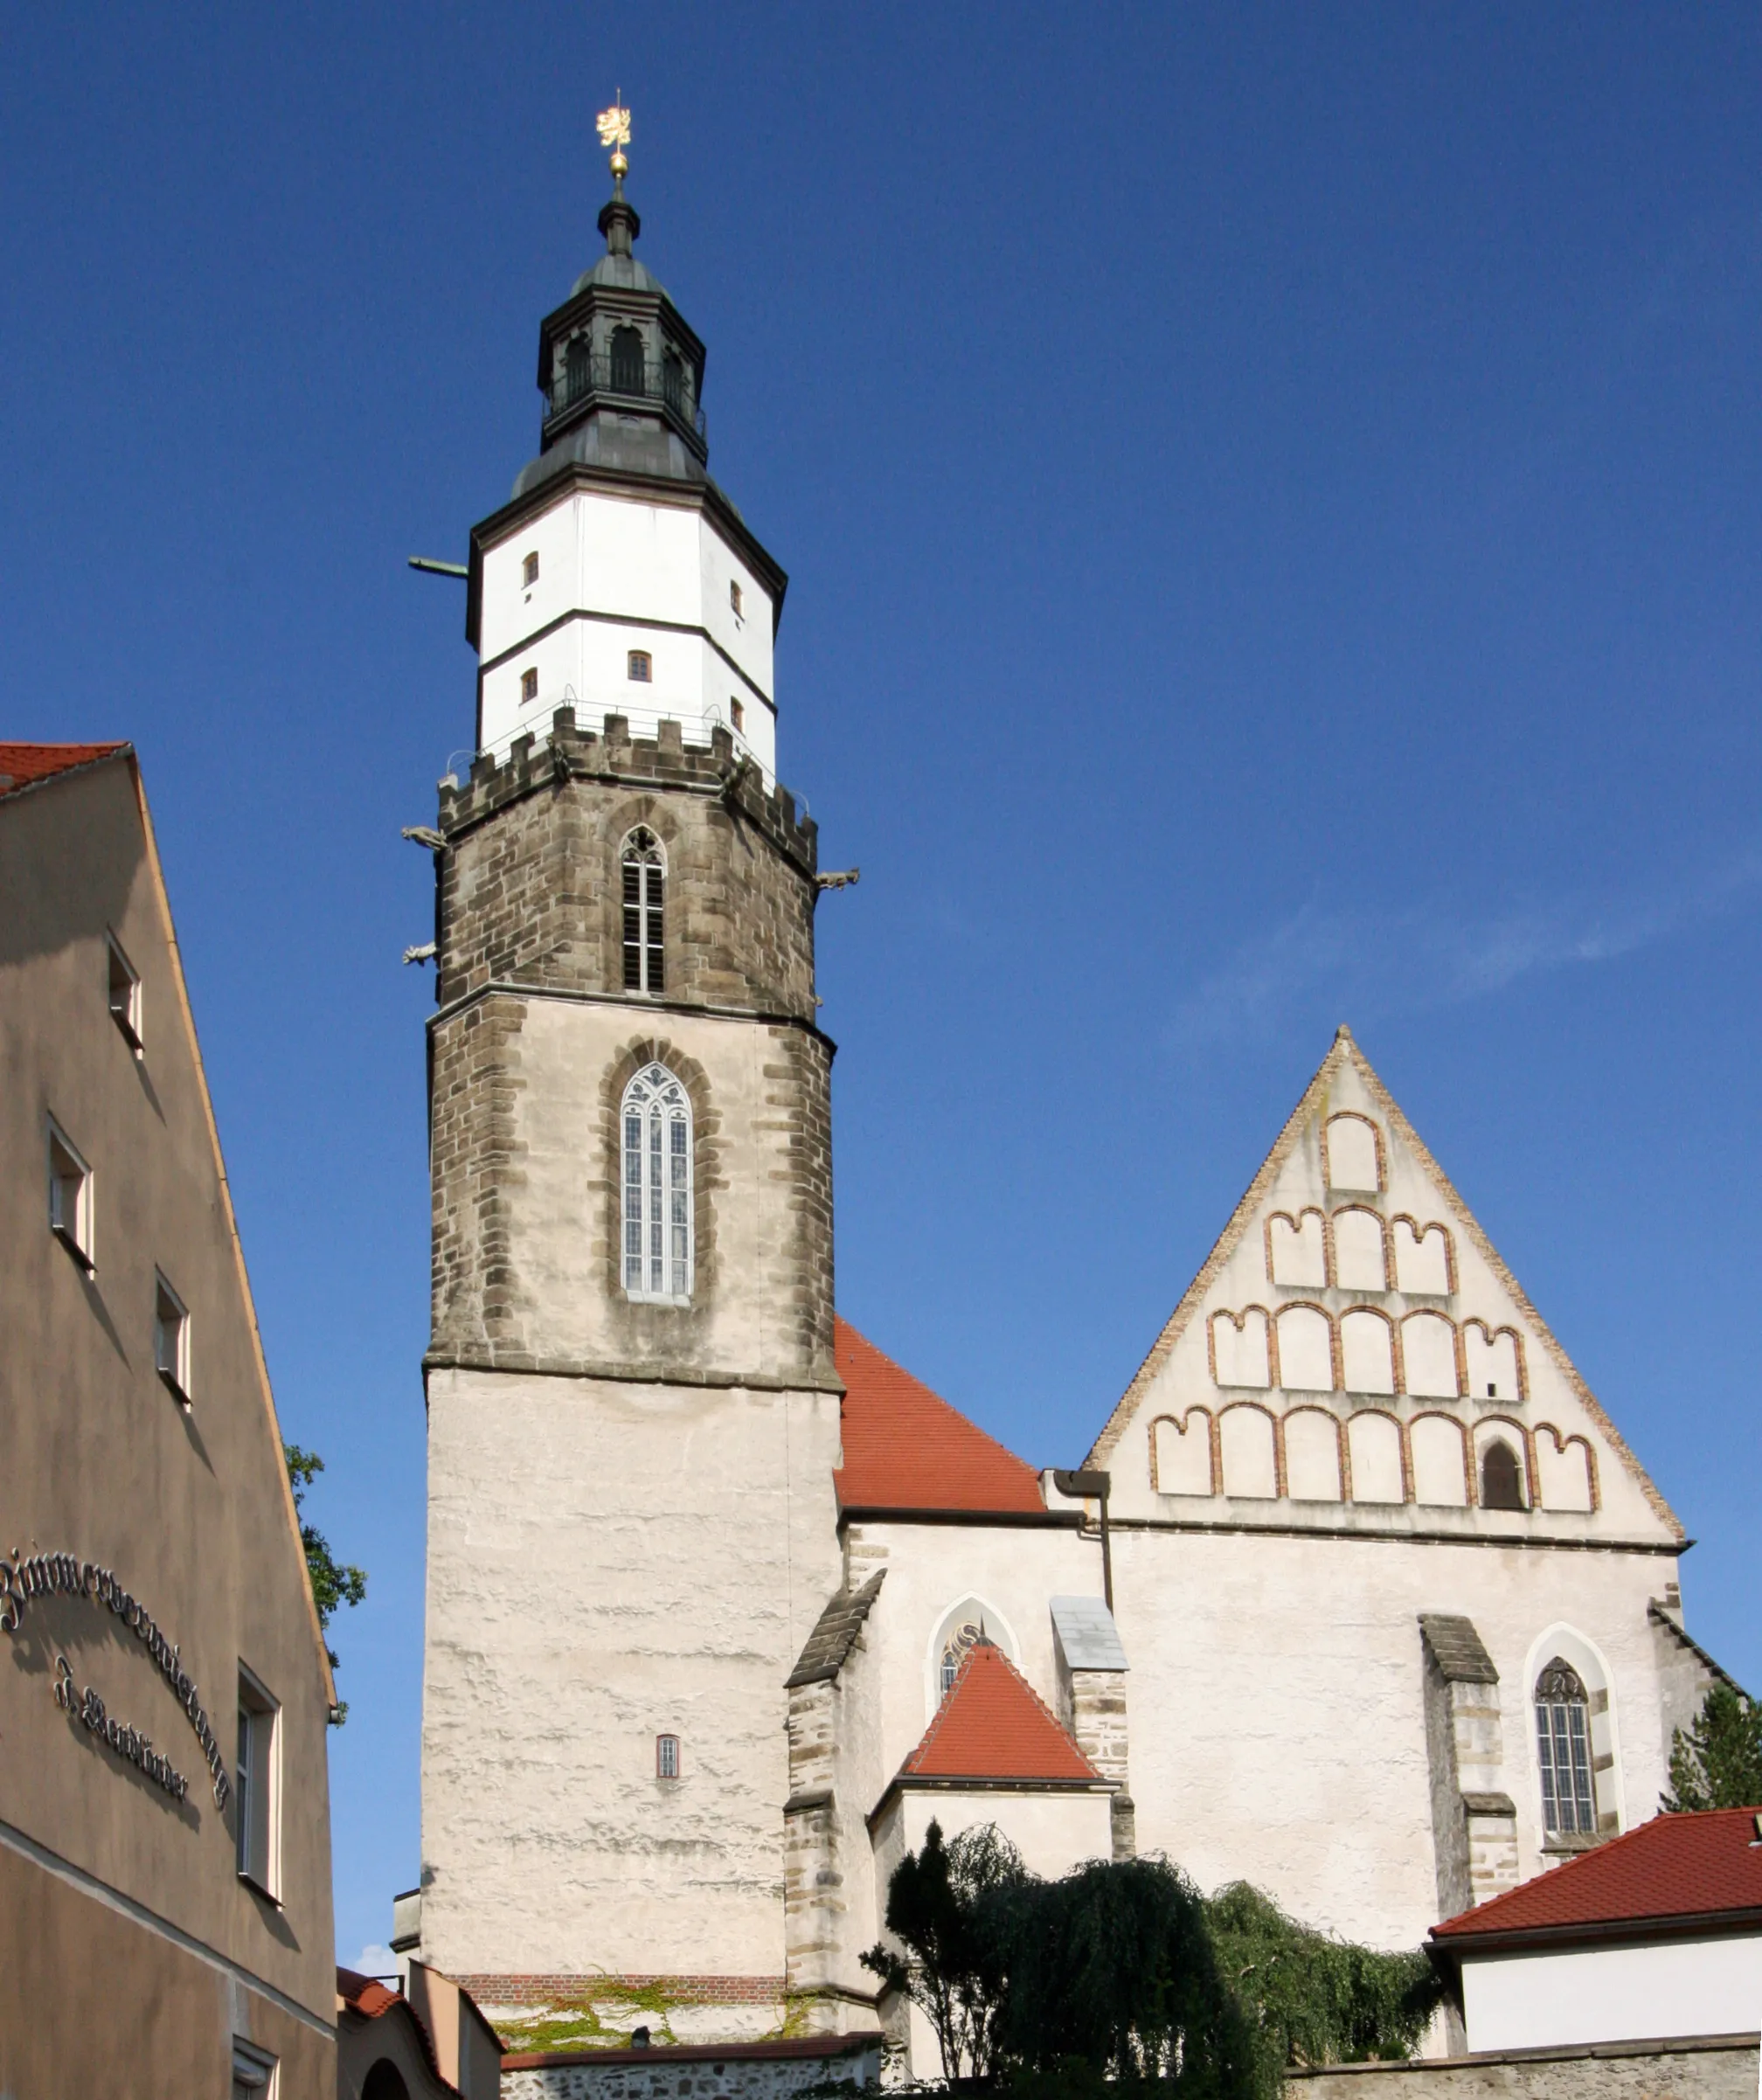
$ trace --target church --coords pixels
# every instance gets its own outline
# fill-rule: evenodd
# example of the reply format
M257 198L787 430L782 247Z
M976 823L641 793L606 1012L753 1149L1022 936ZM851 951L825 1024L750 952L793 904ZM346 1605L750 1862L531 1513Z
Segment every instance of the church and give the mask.
M919 2076L938 2071L926 2037L858 1962L881 1935L889 1873L926 1830L995 1823L1037 1872L1156 1851L1207 1889L1247 1878L1304 1922L1388 1948L1656 1812L1672 1739L1718 1671L1685 1631L1677 1582L1682 1528L1350 1035L1293 1051L1296 1104L1215 1243L1113 1410L1074 1427L1064 1468L1038 1469L989 1437L836 1313L831 1067L814 974L819 869L816 829L781 781L773 653L787 575L707 471L704 345L642 260L619 153L600 257L539 326L540 451L470 538L467 634L478 657L475 762L442 782L435 828L437 1007L428 1023L433 1214L421 1887L404 1944L468 1986L502 2031L699 2044L884 2032Z

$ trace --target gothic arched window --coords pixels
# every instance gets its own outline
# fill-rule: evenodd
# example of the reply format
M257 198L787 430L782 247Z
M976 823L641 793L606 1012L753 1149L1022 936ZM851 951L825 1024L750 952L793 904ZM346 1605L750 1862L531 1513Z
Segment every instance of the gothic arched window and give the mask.
M621 1108L623 1272L625 1292L633 1298L677 1302L688 1301L693 1290L694 1249L692 1132L690 1105L683 1084L665 1066L652 1063L635 1074L625 1090Z
M1481 1456L1481 1502L1483 1508L1521 1511L1525 1508L1520 1462L1510 1445L1500 1438L1488 1442Z
M614 329L611 341L611 388L614 392L639 396L644 392L644 365L642 337L635 328L626 325Z
M1587 1700L1582 1680L1564 1660L1557 1656L1543 1671L1537 1683L1535 1695L1538 1756L1542 1781L1544 1827L1550 1835L1588 1834L1595 1832L1596 1816Z
M659 842L646 827L637 827L626 839L621 853L624 988L657 995L664 989L663 932L665 856Z
M939 1699L947 1697L968 1653L987 1637L982 1619L975 1618L949 1629L945 1637L942 1653L939 1661L938 1681Z

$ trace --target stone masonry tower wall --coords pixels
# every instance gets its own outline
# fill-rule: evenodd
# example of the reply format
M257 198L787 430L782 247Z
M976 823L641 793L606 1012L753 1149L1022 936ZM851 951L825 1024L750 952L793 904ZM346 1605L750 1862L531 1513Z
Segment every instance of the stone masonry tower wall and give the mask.
M813 994L814 831L724 737L690 751L667 723L654 740L631 740L618 717L585 733L563 710L542 745L529 738L442 794L437 855L440 1007L430 1027L434 1304L428 1359L430 1506L423 1763L422 1958L470 1979L489 2006L532 2010L633 1990L659 1998L695 2040L773 2032L783 2023L782 1804L787 1793L785 1677L838 1572L831 1476L837 1461L839 1385L833 1368L829 1063ZM689 1304L635 1302L621 1286L621 1102L632 1076L659 1061L683 1084L692 1107L696 1269ZM624 988L621 850L641 826L665 854L666 995Z

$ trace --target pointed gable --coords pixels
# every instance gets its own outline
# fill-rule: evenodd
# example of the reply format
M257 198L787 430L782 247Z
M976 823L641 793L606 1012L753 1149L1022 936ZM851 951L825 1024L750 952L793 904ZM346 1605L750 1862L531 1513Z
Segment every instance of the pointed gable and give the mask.
M124 742L56 745L0 742L0 795L18 793L45 780L127 752L130 747Z
M835 1327L835 1362L846 1390L842 1409L843 1465L834 1476L841 1508L1044 1514L1038 1476L1032 1468L983 1431L840 1319Z
M1538 1528L1676 1543L1682 1528L1460 1196L1343 1027L1240 1203L1098 1438L1087 1462L1112 1468L1118 1509L1167 1510L1204 1497L1227 1503L1230 1521Z
M901 1769L901 1778L1003 1780L1043 1784L1099 1782L1100 1777L1058 1721L995 1645L982 1639L968 1653L952 1687L920 1741Z

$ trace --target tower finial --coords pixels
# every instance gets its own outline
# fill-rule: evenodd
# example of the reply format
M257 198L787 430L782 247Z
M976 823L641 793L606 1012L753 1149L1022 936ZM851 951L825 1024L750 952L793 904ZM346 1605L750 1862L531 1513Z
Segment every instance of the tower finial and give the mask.
M631 140L631 111L621 106L621 88L615 91L614 106L598 114L596 124L601 147L612 149L610 166L614 180L614 193L621 196L622 179L628 169L628 157L622 149Z

